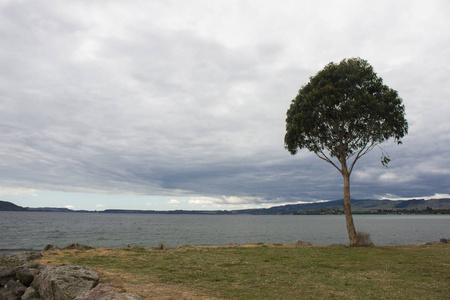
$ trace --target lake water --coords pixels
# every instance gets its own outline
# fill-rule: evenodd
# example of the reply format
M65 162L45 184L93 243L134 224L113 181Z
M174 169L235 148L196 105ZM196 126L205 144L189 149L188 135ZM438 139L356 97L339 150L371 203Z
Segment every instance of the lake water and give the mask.
M24 249L42 250L47 244L63 246L76 242L96 247L122 247L132 244L144 247L155 247L161 242L170 247L176 247L182 245L227 245L231 243L290 243L295 240L303 240L315 245L348 244L348 240L344 216L327 215L323 216L305 215L296 216L290 215L174 215L126 214L19 212L6 212L0 211L0 251L4 253L11 250ZM393 245L437 241L441 238L450 238L450 215L354 215L357 231L369 232L375 245Z

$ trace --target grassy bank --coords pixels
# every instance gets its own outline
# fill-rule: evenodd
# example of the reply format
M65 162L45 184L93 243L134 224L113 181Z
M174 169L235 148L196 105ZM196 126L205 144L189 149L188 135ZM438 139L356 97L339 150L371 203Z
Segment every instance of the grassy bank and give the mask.
M125 290L142 295L146 299L329 299L449 299L450 291L450 243L425 246L410 246L353 248L342 246L319 246L303 247L281 246L201 247L191 247L163 250L127 249L59 250L45 252L40 262L50 265L77 264L90 266L100 274L101 281Z

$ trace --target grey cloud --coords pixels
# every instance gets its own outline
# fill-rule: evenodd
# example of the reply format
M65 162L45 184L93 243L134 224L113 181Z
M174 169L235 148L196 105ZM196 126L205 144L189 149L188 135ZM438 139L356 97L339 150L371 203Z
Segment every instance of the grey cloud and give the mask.
M392 158L390 170L382 169L377 150L357 164L352 179L352 194L355 199L387 194L422 196L448 192L448 124L449 70L445 67L448 38L424 48L417 46L419 53L436 45L440 47L427 60L395 64L398 53L407 43L393 51L395 57L376 55L375 50L364 52L369 45L384 53L386 48L375 45L372 38L383 39L383 33L373 28L373 18L362 27L375 31L366 40L362 31L356 31L347 38L350 46L342 45L335 49L329 45L320 54L321 40L311 40L311 34L295 36L292 44L276 37L277 33L268 33L268 38L248 42L248 46L232 47L219 38L213 39L190 28L182 30L165 27L157 17L147 18L140 16L137 10L129 10L132 18L110 28L106 15L98 14L98 6L91 12L85 4L71 4L72 11L56 5L34 3L25 5L11 2L1 7L0 30L0 93L0 178L3 183L16 187L72 191L86 190L155 195L190 195L220 198L224 196L248 197L246 201L257 203L278 203L342 198L342 181L336 169L304 151L293 157L283 148L285 112L298 90L317 70L310 66L329 62L333 57L355 52L353 47L372 57L375 69L388 85L398 90L404 100L411 131L400 148L389 143L385 146ZM292 57L292 51L304 56L308 47L318 52L306 57ZM405 180L383 180L382 174L390 173ZM361 43L352 40L363 35ZM384 42L394 44L393 36ZM321 31L328 28L326 24L321 24ZM422 41L411 41L416 46ZM298 41L305 39L304 46Z

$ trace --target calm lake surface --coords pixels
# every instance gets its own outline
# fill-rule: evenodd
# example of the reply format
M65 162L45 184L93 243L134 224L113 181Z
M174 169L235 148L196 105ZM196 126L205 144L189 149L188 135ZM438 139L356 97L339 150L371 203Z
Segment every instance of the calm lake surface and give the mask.
M20 212L6 212L0 211L0 248L3 253L11 250L24 249L42 250L47 244L62 246L75 242L97 247L124 247L130 244L146 247L156 246L161 242L170 247L176 247L182 245L227 245L231 243L290 243L295 240L303 240L315 245L348 244L348 240L344 216L336 216L332 215L320 216L265 215L261 216L251 215L172 215L126 214ZM440 238L450 238L450 215L354 215L357 231L369 232L375 245L393 245L434 241L439 241Z

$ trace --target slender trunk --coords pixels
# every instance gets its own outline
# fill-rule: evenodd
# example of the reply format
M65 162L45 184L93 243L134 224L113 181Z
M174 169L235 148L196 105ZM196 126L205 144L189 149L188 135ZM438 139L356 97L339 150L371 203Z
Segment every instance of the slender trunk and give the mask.
M357 237L354 223L351 209L350 186L350 175L348 172L346 167L342 171L342 173L344 181L344 209L345 215L348 234L351 246L356 246L357 244Z

